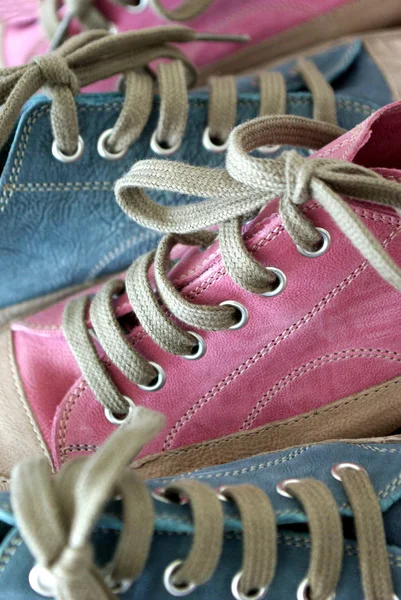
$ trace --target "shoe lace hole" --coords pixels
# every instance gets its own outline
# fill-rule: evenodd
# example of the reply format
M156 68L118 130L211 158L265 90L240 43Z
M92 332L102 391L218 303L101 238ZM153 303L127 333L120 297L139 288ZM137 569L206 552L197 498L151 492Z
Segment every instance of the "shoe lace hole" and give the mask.
M210 132L209 127L206 127L203 134L202 141L204 148L209 151L214 153L218 153L225 152L227 149L228 144L228 140L223 141L210 136Z
M220 306L229 306L234 309L234 313L236 320L234 324L228 328L231 330L235 330L240 329L245 326L249 318L249 314L247 309L243 305L238 302L230 300L231 301L225 301L220 303Z
M240 582L243 574L242 571L238 571L232 580L231 589L233 597L237 600L260 600L266 596L268 590L268 586L257 588L253 588L245 593L240 591Z
M197 586L196 584L191 582L187 582L179 584L174 584L173 579L179 569L184 562L180 560L176 560L171 563L164 571L163 580L164 585L168 593L173 596L178 597L183 597L188 595L194 591Z
M123 396L123 397L127 404L127 412L123 413L118 413L106 407L104 409L105 416L108 421L114 425L118 426L124 423L130 416L132 412L135 407L135 403L127 396Z
M194 332L188 331L187 333L191 335L191 336L195 338L195 343L192 350L190 354L186 355L183 355L183 358L190 360L196 360L204 356L206 352L206 344L204 339L198 334Z
M144 11L147 7L149 2L149 0L130 0L130 3L126 5L126 8L129 12L134 13L140 13Z
M272 288L267 291L260 294L261 296L270 297L276 296L282 293L285 288L287 283L287 279L283 271L274 267L268 267L266 270L270 272L275 276L275 280Z
M171 145L164 141L159 141L157 138L157 131L155 130L152 135L151 139L150 146L153 152L161 156L170 156L177 152L181 145L181 141L179 141L175 144Z
M107 129L99 136L97 144L97 151L101 157L107 160L120 160L127 152L128 148L126 148L116 152L111 151L108 143L111 135L114 129Z
M53 140L52 147L52 153L54 157L59 161L67 164L75 162L80 159L83 154L85 145L82 137L78 136L77 146L75 152L70 155L64 153L58 146L56 140Z
M327 252L331 244L331 238L330 234L327 230L323 228L317 227L317 231L319 232L321 237L319 241L315 246L313 250L307 250L301 247L302 246L297 246L298 252L302 255L309 258L316 258L321 256Z
M156 372L156 376L147 384L137 384L139 388L145 391L150 391L152 392L160 390L164 385L166 381L166 376L164 371L162 367L155 362L149 361L149 364L153 366Z

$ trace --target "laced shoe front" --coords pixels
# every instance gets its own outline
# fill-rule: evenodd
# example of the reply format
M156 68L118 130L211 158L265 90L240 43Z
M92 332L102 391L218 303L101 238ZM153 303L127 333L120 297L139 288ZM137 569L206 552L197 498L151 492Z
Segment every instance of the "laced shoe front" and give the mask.
M230 463L218 470L210 468L175 479L145 484L141 477L127 466L135 455L163 426L162 416L139 407L131 420L111 437L97 455L69 463L54 477L44 459L26 461L13 470L10 509L7 497L0 498L0 518L12 526L2 547L5 563L0 599L10 588L26 600L39 596L53 597L57 600L111 600L119 597L164 599L187 596L199 600L206 598L234 598L240 600L295 597L299 600L355 599L378 600L397 600L401 584L399 569L399 527L388 506L397 512L399 485L397 477L385 488L392 474L399 474L397 440L366 445L346 443L317 445ZM359 459L364 463L340 461L343 455Z
M197 80L197 70L174 44L178 42L192 43L200 37L191 29L179 25L113 35L98 30L76 35L57 50L22 67L0 70L0 102L4 103L0 116L0 160L2 168L0 182L0 215L3 235L0 253L0 326L15 316L35 311L75 291L74 286L89 286L95 280L127 268L138 255L154 247L160 236L159 232L139 227L118 208L113 191L115 180L139 159L160 155L211 166L223 165L228 136L235 124L257 116L293 112L331 123L333 139L390 100L389 90L384 90L384 96L371 102L349 101L349 97L336 95L325 75L311 60L299 60L296 68L289 64L284 73L264 72L241 82L232 76L210 78L208 87L198 91L191 90ZM122 73L122 94L77 94L82 87ZM353 46L332 54L318 58L330 77L339 76L344 57L358 49ZM190 201L164 191L159 199L163 203ZM280 150L272 136L269 146L261 149L264 155L272 156ZM311 93L286 93L286 84L290 77L292 90L308 89ZM354 55L354 60L365 60L361 50ZM153 71L150 67L156 59L160 62ZM237 89L245 84L248 92ZM56 298L41 298L58 293ZM45 96L38 94L42 88Z
M352 435L381 435L392 432L401 409L393 393L399 386L401 347L397 309L401 280L399 247L401 193L398 157L401 105L397 103L375 113L370 119L308 160L291 151L272 161L251 156L248 152L277 138L279 143L320 147L332 139L331 126L293 117L261 118L238 127L230 137L226 170L201 168L165 161L139 161L116 185L117 198L123 210L142 224L167 233L156 250L135 261L124 278L110 281L91 297L82 296L15 323L1 337L2 372L0 398L2 419L0 465L6 487L11 465L26 454L44 452L56 470L69 459L95 450L137 405L160 410L166 415L166 427L137 458L137 465L152 476L207 465L207 449L220 438L222 460L228 443L246 437L263 441L264 448L288 447L288 438L326 439L329 434L343 438L352 429ZM167 207L154 203L141 188L165 189L210 199L187 206ZM367 424L363 407L379 398L385 408ZM169 270L171 251L179 263ZM195 247L182 251L182 244Z

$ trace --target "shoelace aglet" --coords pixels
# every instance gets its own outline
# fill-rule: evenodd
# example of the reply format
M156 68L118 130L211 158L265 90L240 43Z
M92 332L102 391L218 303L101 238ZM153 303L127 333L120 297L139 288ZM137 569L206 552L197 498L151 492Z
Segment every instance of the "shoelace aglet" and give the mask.
M203 41L226 42L245 43L251 40L250 36L246 34L228 34L206 33L196 33L194 39L197 40Z
M68 29L71 23L75 16L73 11L68 11L64 16L60 22L54 35L51 41L50 47L50 51L56 50L66 39L68 34Z

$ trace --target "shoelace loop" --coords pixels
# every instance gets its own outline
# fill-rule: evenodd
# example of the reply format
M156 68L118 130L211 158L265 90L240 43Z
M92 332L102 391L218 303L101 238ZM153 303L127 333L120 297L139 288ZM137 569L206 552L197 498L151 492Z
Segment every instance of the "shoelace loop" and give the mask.
M136 416L115 432L96 455L67 463L54 477L43 459L28 461L14 468L11 484L13 509L21 534L37 562L30 575L31 585L38 594L52 594L58 600L111 600L116 598L114 591L128 589L141 574L150 553L155 517L150 493L140 476L129 468L129 464L145 443L159 432L164 423L160 415L146 409L138 409ZM276 516L269 498L259 487L246 484L223 487L216 491L195 479L180 479L153 493L154 499L190 505L194 531L192 545L186 558L172 561L165 569L164 582L167 591L174 595L186 595L209 581L218 567L222 552L224 538L223 501L235 503L242 526L243 559L240 571L233 576L231 590L237 600L265 597L275 576L277 559L277 531ZM297 597L310 600L326 600L334 597L341 573L344 541L341 519L335 499L326 485L315 479L293 479L277 483L277 490L280 494L297 500L303 509L308 524L311 548L309 567L304 580L299 584ZM343 484L355 521L362 586L366 600L395 600L380 505L367 472L357 465L345 463L333 466L332 475ZM118 494L121 499L121 517L122 527L112 561L105 569L96 568L90 538L107 504Z

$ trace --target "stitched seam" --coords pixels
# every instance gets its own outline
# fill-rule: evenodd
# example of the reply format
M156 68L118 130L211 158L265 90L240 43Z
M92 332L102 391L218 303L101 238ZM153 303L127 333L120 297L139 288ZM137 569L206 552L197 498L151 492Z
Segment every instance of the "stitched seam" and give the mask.
M8 546L4 549L3 553L0 557L0 577L3 573L7 565L12 557L13 557L19 546L22 546L23 540L17 531L14 536L10 540Z
M251 410L241 426L240 430L248 429L266 407L271 400L276 396L288 385L294 381L316 369L323 366L340 361L359 358L378 358L397 362L401 362L401 355L395 352L389 350L371 349L346 349L334 352L328 355L321 356L298 367L275 383L260 399Z
M115 247L105 255L98 262L89 272L86 279L91 279L97 276L101 271L104 268L111 262L124 252L136 245L138 245L153 238L155 241L161 236L156 232L151 230L147 230L142 232L129 239L124 240L121 244Z
M270 342L250 358L235 369L224 379L214 386L195 403L175 424L167 435L163 446L163 450L170 449L174 439L182 427L188 423L192 417L221 391L227 387L235 379L270 352L279 344L286 339L310 320L317 314L367 267L367 261L361 265L349 276L332 290L303 317L286 329Z
M196 413L206 405L224 389L256 363L269 353L283 341L308 322L314 317L363 272L369 265L366 260L352 272L352 273L333 289L303 317L282 332L273 340L231 372L228 376L215 385L195 403L189 408L186 412L174 425L170 430L165 439L163 446L163 450L169 450L176 436L179 432L192 418ZM401 227L394 231L382 243L385 248L397 234Z
M59 425L59 432L58 441L60 457L62 464L65 460L65 456L63 450L66 440L67 427L71 413L75 405L78 400L82 395L88 386L85 381L81 381L78 387L74 389L69 398L63 410L63 415Z
M46 105L34 110L28 119L21 133L21 144L17 147L14 163L11 169L9 180L5 183L3 193L3 198L0 198L0 212L4 211L16 189L23 189L30 192L51 190L51 184L17 184L20 173L27 148L30 134L33 126L40 117L50 114L50 105ZM106 103L99 107L85 106L77 106L78 113L89 112L110 112L114 110L119 111L122 106L122 101L117 101L110 103ZM361 112L365 114L371 114L375 109L366 104L361 104L360 102L346 99L337 99L337 105L346 109L353 107L356 112ZM302 104L307 105L311 105L311 99L307 98L290 98L291 104L296 105ZM196 100L192 100L190 104L194 108L203 108L207 105L207 101ZM248 100L240 100L239 105L246 106L254 106L258 103ZM105 184L112 187L113 182L101 182ZM83 189L90 190L91 187L78 188ZM18 187L26 185L28 187Z
M290 427L307 420L322 416L334 411L338 411L364 398L366 398L401 383L401 378L399 378L385 385L380 385L375 389L364 393L346 402L334 406L330 405L321 407L312 413L292 418L286 422L272 423L257 430L254 430L245 434L248 439L262 435L268 431ZM226 445L236 441L237 437L229 437L212 440L204 444L208 449ZM184 448L173 452L174 457L185 455L193 450L193 448ZM160 456L156 459L159 463L170 459L172 454L166 454ZM192 473L186 473L181 476L188 477Z

